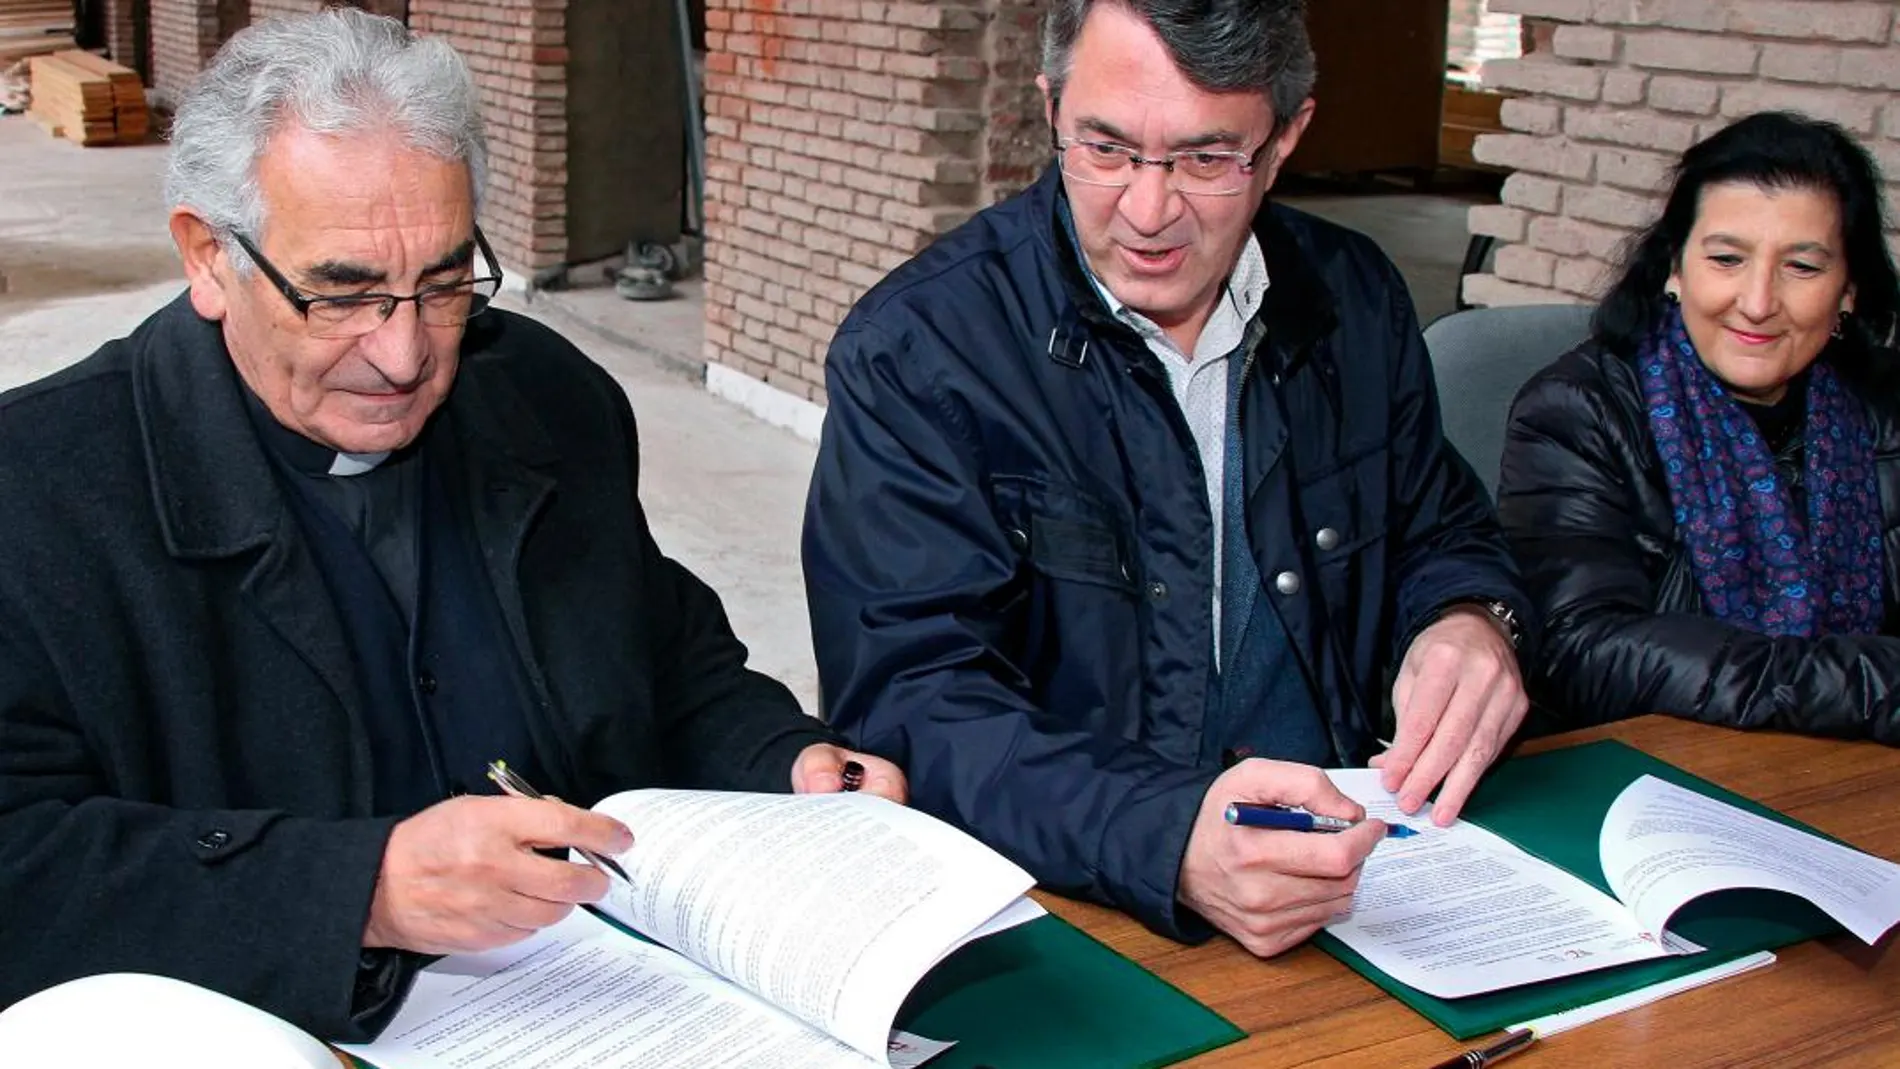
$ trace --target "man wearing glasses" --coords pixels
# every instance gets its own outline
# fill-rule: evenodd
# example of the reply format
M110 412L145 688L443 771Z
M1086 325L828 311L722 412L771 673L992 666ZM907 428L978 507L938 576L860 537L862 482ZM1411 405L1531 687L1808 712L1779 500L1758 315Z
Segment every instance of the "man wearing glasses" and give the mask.
M824 792L846 785L902 799L903 775L884 761L850 753L779 684L749 671L715 594L656 548L637 498L637 440L627 399L610 377L548 329L488 306L501 275L475 220L486 168L479 107L467 68L446 44L415 39L396 22L345 9L253 25L228 43L180 105L166 190L189 293L83 363L0 401L0 868L0 1007L68 978L107 971L153 972L202 984L278 1014L324 1038L366 1040L388 1021L424 956L515 942L608 890L601 870L563 860L570 846L610 855L630 846L629 829L583 808L611 791L644 785ZM531 785L565 800L500 797L482 775L499 758Z
M1426 355L1401 277L1367 239L1264 200L1313 115L1314 61L1297 0L1052 0L1046 16L1042 86L1056 159L1038 184L947 236L863 297L839 331L828 357L829 410L807 515L804 561L823 691L833 726L910 770L913 803L975 831L1055 889L1122 907L1165 935L1192 940L1220 928L1261 956L1291 948L1348 906L1361 864L1383 834L1376 820L1336 836L1231 828L1221 818L1230 801L1278 803L1346 819L1363 816L1317 769L1373 761L1407 813L1438 789L1436 818L1449 821L1520 724L1526 707L1513 648L1527 607L1480 482L1443 439Z

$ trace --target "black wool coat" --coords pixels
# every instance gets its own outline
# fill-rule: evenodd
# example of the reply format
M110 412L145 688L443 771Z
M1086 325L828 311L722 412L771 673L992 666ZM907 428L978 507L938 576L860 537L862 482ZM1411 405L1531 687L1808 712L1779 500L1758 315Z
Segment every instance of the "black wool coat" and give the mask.
M0 397L0 992L0 1007L68 978L119 969L167 974L233 995L329 1039L367 1038L351 1007L361 938L392 817L374 816L362 696L340 621L308 545L245 414L242 390L219 331L179 298L131 334L63 372ZM551 791L584 806L615 790L652 784L786 791L791 763L802 747L834 737L778 684L749 670L715 593L657 549L637 498L638 448L630 404L614 380L554 333L524 318L494 310L469 324L455 386L424 434L454 435L463 506L535 700L525 714Z

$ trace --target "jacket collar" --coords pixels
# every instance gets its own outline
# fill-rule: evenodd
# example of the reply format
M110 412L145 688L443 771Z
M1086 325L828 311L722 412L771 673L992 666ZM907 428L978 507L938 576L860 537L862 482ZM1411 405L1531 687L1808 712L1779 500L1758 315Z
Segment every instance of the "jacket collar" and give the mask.
M154 316L132 361L132 383L155 508L168 553L187 560L226 557L267 544L280 521L281 497L269 462L244 411L243 388L225 347L220 323L201 319L183 294Z
M268 544L282 521L284 503L271 465L245 412L244 388L225 346L220 324L200 318L183 294L153 317L133 358L132 383L155 509L168 553L183 559L211 559L232 556ZM560 457L547 433L503 375L488 372L484 350L495 328L478 319L464 339L462 361L446 408L470 442L500 464L487 465L490 479L525 480L530 475L521 469L549 465Z
M1265 256L1270 284L1257 318L1264 324L1282 371L1290 371L1336 323L1336 299L1288 222L1291 212L1267 200L1255 218L1252 228ZM1085 322L1097 333L1120 333L1139 340L1132 330L1116 319L1095 291L1076 245L1068 237L1060 214L1067 205L1059 167L1051 164L1030 191L1035 225L1056 266L1069 303L1050 338L1049 355L1060 362L1077 364L1088 340L1078 328Z

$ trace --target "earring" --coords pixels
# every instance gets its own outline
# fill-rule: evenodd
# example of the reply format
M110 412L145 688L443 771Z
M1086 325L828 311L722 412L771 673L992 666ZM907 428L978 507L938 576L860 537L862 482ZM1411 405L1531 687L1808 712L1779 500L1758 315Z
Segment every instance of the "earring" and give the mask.
M1680 294L1679 290L1673 282L1664 287L1664 296L1670 303L1675 304L1679 303L1680 299Z
M1830 336L1836 339L1841 339L1844 335L1850 313L1844 310L1839 313L1836 322Z

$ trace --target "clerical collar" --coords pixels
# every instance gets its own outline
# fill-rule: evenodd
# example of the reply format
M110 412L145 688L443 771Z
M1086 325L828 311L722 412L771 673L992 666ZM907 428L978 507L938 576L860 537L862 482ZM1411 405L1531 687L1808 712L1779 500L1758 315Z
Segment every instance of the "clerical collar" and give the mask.
M358 476L374 470L392 455L389 451L370 453L352 453L339 451L311 440L282 425L253 392L244 387L243 392L249 417L260 438L267 448L296 471L307 476Z

